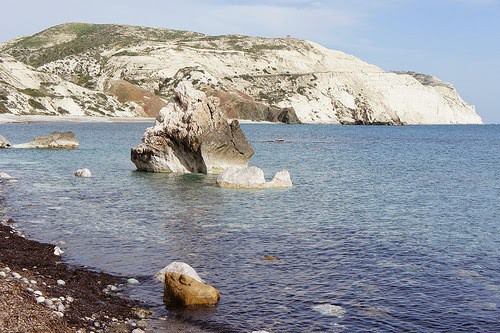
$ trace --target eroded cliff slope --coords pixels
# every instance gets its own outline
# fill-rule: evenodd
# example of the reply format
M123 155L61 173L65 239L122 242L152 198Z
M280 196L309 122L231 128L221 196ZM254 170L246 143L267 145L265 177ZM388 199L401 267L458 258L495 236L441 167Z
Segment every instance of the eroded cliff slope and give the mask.
M60 78L98 94L103 94L110 103L119 102L112 110L124 109L132 116L143 114L154 116L171 96L174 87L182 80L188 80L198 89L219 98L221 109L231 118L287 122L361 124L435 124L480 123L481 119L476 113L474 107L463 101L452 86L433 77L414 73L388 72L345 53L327 49L312 42L288 38L258 38L238 35L212 36L192 32L128 26L69 23L51 28L33 36L14 40L3 45L0 51L36 68L37 72ZM11 107L8 112L15 112Z

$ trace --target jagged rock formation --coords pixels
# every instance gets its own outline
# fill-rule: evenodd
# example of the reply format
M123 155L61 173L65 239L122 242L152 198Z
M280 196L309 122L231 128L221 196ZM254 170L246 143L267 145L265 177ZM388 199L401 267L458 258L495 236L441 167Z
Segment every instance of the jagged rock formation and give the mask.
M22 144L18 144L11 146L14 148L28 148L51 149L75 149L79 147L79 143L76 139L74 133L70 131L64 132L56 132L51 133L46 136L37 136L34 141L27 143Z
M167 105L160 112L153 127L147 129L142 139L143 143L131 150L131 160L136 165L138 170L151 172L212 173L218 173L233 165L246 166L254 151L246 140L245 136L236 120L229 125L226 117L219 111L216 99L207 96L202 92L194 89L190 82L183 81L174 89L175 95Z
M231 118L289 122L359 124L427 124L480 123L481 121L474 108L463 101L452 86L429 76L412 73L388 72L345 53L329 50L312 42L287 38L256 38L238 35L210 36L192 32L114 25L101 25L70 23L51 28L33 36L14 40L2 46L0 52L7 53L42 72L51 74L93 90L112 94L141 110L143 114L155 114L162 106L160 101L148 103L153 96L166 101L172 96L173 89L182 80L189 80L194 87L220 99L221 109ZM0 112L15 112L9 92L0 96ZM117 82L127 81L132 86L116 88ZM11 107L6 108L1 96L7 96ZM31 112L41 112L41 108L30 107ZM103 95L110 101L116 99Z

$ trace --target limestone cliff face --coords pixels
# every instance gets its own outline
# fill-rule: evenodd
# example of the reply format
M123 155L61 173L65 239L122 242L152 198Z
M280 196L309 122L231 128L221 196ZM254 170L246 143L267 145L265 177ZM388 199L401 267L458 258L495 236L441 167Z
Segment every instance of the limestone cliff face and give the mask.
M0 54L0 113L6 113L18 115L50 115L95 116L119 116L132 117L145 115L142 107L134 103L122 103L113 97L97 91L89 89L63 79L57 75L37 70L29 65L24 64L5 54Z
M153 96L166 101L172 96L173 87L183 80L189 80L195 88L220 99L221 109L231 118L288 122L359 124L433 124L482 123L474 108L463 101L452 86L433 77L414 73L388 72L345 53L327 49L312 42L287 38L279 39L249 37L240 35L210 36L191 32L113 25L97 25L70 23L51 28L33 36L15 40L4 45L0 50L10 54L19 60L36 67L38 71L55 75L93 90L112 94L117 82L126 81L135 87L134 99L118 98L123 102L134 103L151 115L161 110L162 102L148 103ZM137 92L150 92L152 96L143 93L137 98Z

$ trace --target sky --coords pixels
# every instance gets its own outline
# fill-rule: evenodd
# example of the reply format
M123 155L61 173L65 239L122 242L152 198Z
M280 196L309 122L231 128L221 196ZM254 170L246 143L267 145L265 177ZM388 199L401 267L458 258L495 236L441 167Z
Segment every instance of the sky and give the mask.
M114 23L196 31L211 35L238 34L266 37L291 37L311 40L329 48L349 53L386 70L414 71L433 75L447 82L451 82L465 101L476 106L478 113L485 123L500 123L500 0L352 0L348 1L332 0L328 1L314 0L181 0L124 0L116 1L94 0L2 0L2 19L0 23L0 42L21 36L31 35L55 25L67 22Z

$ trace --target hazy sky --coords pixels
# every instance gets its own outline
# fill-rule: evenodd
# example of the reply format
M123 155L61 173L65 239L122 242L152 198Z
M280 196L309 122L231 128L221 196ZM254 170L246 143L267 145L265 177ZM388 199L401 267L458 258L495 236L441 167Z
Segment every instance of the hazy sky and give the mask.
M5 41L19 36L30 35L54 25L66 22L117 23L197 31L215 35L236 33L263 37L282 37L289 35L314 41L327 47L356 55L366 61L388 70L410 70L430 74L452 83L467 102L474 105L485 123L500 123L500 0L353 0L347 1L333 0L327 1L315 0L254 0L250 1L218 0L122 0L118 1L92 0L2 0L2 18L0 22L0 41Z

